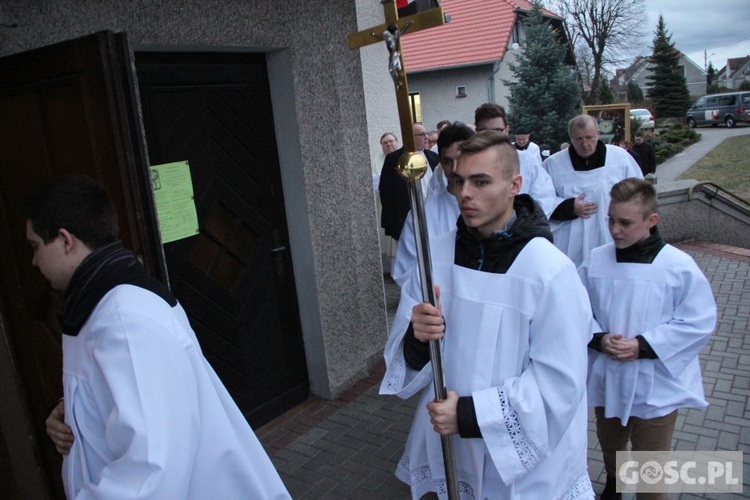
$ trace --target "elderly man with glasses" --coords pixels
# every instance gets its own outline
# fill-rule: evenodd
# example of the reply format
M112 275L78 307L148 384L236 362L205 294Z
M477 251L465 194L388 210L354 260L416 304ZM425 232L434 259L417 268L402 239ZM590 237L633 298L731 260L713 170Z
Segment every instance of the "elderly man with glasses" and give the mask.
M410 208L407 184L397 171L398 160L404 152L403 146L386 156L381 173L379 187L379 194L382 205L381 226L385 231L386 235L390 236L395 240L399 239L403 225ZM421 179L423 196L428 192L428 185L432 172L439 162L438 155L426 148L427 144L427 130L422 124L416 123L412 125L415 139L415 151L423 155L427 161L430 167Z

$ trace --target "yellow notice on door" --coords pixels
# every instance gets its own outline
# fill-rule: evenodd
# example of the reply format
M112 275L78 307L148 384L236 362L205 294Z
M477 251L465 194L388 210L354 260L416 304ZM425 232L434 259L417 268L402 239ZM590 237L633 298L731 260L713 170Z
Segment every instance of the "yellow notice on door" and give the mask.
M187 161L181 161L160 165L152 165L150 169L152 186L160 228L162 244L197 235L199 231L197 215L189 165Z

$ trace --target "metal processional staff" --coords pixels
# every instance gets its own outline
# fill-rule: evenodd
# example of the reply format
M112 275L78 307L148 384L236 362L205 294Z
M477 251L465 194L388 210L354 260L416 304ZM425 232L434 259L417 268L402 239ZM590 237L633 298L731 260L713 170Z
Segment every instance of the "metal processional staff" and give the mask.
M404 151L398 162L398 171L407 183L413 219L422 296L422 300L436 306L432 276L432 269L422 191L420 180L430 166L421 154L415 152L415 141L412 128L412 119L406 75L401 53L401 34L414 32L444 24L447 19L435 0L431 2L435 6L424 12L399 18L395 0L381 0L384 10L386 24L348 35L349 46L352 50L384 40L389 53L388 68L395 86ZM441 436L442 453L445 470L448 499L459 499L456 469L451 436ZM441 347L440 341L430 341L429 349L433 375L433 382L436 400L445 400L447 396L443 371Z

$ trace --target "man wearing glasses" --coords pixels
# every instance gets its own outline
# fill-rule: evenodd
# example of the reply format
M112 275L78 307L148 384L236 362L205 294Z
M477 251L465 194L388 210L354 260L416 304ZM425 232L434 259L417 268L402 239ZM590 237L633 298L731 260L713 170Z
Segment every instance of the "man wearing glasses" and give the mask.
M410 207L407 184L397 171L398 160L404 152L404 148L402 147L386 156L381 173L379 188L379 194L382 205L381 224L386 234L394 239L399 240L402 228ZM434 169L439 163L438 155L426 148L427 144L427 130L422 124L416 123L412 125L415 139L415 151L423 155L426 159L430 167L421 179L423 196L428 192L428 183Z

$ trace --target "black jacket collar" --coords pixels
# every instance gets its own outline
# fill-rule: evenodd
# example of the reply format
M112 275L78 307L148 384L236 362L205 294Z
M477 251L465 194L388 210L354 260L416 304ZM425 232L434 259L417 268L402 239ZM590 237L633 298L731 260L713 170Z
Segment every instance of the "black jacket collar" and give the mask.
M616 259L618 263L643 263L648 264L652 263L660 251L666 244L659 235L658 230L654 227L649 237L624 249L615 249L616 255Z
M517 218L509 230L501 233L496 233L484 240L475 229L466 226L462 217L459 217L455 252L455 264L460 266L487 272L503 274L508 270L527 243L535 237L542 237L552 242L553 238L546 217L537 203L527 194L515 196L514 207Z

